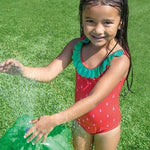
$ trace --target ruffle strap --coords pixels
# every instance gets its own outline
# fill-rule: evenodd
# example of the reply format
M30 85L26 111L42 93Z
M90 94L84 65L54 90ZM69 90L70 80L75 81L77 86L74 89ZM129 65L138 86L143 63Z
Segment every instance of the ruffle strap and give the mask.
M115 57L119 57L123 55L124 54L123 50L119 50L115 52L114 53L109 55L98 67L92 69L86 68L83 64L81 60L81 49L83 44L85 43L89 43L89 39L88 38L84 38L86 39L80 41L76 44L74 48L75 48L72 56L74 67L75 65L76 70L82 77L91 78L96 78L100 76L98 75L100 75L105 71L107 66L110 66L110 61Z

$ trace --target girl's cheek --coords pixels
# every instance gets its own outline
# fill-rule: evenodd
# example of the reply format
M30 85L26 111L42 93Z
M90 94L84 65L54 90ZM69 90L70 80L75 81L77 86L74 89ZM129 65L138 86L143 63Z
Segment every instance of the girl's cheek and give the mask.
M88 26L87 25L84 29L84 32L88 33L93 31L93 28Z

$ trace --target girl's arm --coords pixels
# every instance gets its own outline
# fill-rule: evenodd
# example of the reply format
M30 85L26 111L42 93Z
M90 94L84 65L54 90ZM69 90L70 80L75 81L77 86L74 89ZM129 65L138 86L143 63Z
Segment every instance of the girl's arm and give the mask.
M44 67L31 67L25 66L19 62L13 59L9 59L0 64L0 72L4 72L6 73L15 75L20 74L25 77L28 78L39 81L46 82L47 82L53 79L62 71L69 65L72 59L72 54L74 49L74 45L79 41L79 39L75 39L73 40L67 44L67 45L64 49L59 55L59 56L54 59L51 63Z
M41 134L44 136L43 140L45 140L48 134L53 128L53 127L57 125L62 124L75 119L83 115L91 110L97 106L114 88L121 80L123 78L127 76L128 71L130 63L129 58L128 60L127 56L123 55L124 56L114 58L111 62L111 66L110 67L100 80L98 81L96 85L91 92L89 96L77 102L73 105L67 109L63 111L50 116L41 116L39 120L37 119L32 122L32 123L36 123L35 124L28 132L25 136L26 137L33 133L33 134L32 135L28 140L29 141L34 138L37 134L38 132L32 133L34 132L32 131L36 130L40 132L44 134ZM40 137L38 135L38 137L35 141L36 143L38 139L39 140ZM41 118L41 122L40 120ZM44 122L44 126L43 124Z

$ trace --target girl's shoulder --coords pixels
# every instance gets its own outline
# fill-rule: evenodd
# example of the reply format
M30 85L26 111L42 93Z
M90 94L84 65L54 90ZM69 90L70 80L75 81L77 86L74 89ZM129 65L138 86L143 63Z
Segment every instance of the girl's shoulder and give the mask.
M64 48L62 52L62 53L66 53L65 52L72 55L72 54L74 50L75 45L80 41L80 38L76 38L74 39L73 39L69 42L68 43Z
M130 65L130 59L128 55L127 56L126 51L122 50L123 51L123 55L122 55L119 57L115 57L111 60L110 64L111 64L109 68L109 70L117 70L120 71L118 70L122 71L125 70L124 78L125 77L127 76Z
M126 50L124 49L123 48L123 47L118 44L114 50L111 54L112 55L114 55L116 53L122 52L122 56L121 54L120 57L114 57L114 59L112 59L112 62L118 62L116 63L120 62L124 62L128 64L129 61L130 63L130 57Z
M109 54L116 56L115 55L115 54L119 54L120 52L123 54L118 57L114 57L111 62L111 65L114 65L112 64L116 62L117 63L123 63L127 64L127 67L130 62L130 57L126 50L124 49L123 48L119 43L114 50L113 49L112 53Z
M111 61L111 65L113 65L113 63L117 63L116 64L120 63L124 63L124 65L127 64L127 66L130 62L129 56L126 54L124 50L119 50L115 52L114 53L114 54L118 52L122 51L123 55L122 55L119 57L114 57Z
M75 38L71 40L68 44L69 45L74 49L74 46L80 41L82 40L79 38Z

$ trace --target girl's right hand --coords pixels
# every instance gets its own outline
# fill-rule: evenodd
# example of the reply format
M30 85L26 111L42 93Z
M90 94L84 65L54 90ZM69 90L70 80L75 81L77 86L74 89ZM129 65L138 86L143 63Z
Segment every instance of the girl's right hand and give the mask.
M20 62L13 59L10 59L6 60L0 64L0 73L5 73L15 75L22 75L23 73L24 68L23 70L24 67L23 64L20 63Z

